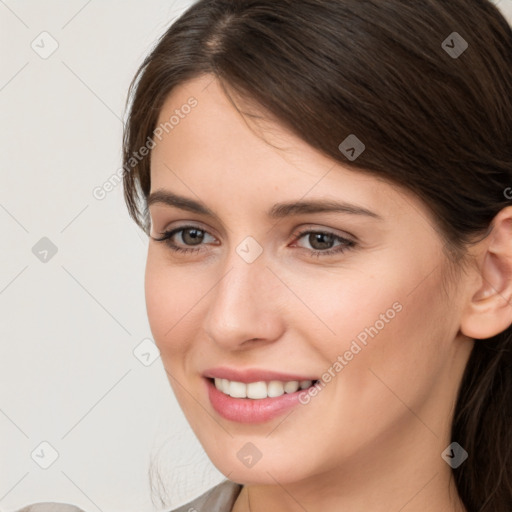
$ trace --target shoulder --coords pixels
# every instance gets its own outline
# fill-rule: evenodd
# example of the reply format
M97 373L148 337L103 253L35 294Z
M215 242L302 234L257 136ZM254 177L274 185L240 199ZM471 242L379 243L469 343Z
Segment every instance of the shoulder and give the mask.
M176 509L172 510L168 512L230 512L236 500L242 489L242 485L227 480L222 482L190 502Z
M65 503L49 502L39 502L37 503L33 503L15 511L16 512L84 512L83 509L73 505Z
M222 482L190 502L180 507L168 512L230 512L236 500L242 489L242 485L227 480ZM82 509L72 504L52 502L38 502L23 507L13 512L84 512Z

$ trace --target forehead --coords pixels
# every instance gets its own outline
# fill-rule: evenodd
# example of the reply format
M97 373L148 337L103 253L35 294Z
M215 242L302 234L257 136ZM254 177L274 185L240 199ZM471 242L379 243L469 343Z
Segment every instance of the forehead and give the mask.
M237 104L243 115L235 107L225 95L219 83L209 74L177 86L167 98L159 114L158 126L166 127L151 154L151 191L167 189L177 193L209 198L215 206L249 207L255 204L265 205L265 209L274 202L304 198L325 198L343 200L361 204L388 217L403 215L413 208L425 217L429 214L416 198L401 188L373 175L349 168L316 150L278 123L263 117L256 119L252 115L264 116L260 111Z

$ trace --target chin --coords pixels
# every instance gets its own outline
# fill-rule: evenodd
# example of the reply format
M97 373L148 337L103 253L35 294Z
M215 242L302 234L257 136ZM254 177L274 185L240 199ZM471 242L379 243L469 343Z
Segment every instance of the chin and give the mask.
M247 466L237 457L241 450L235 442L236 448L234 451L234 455L228 458L225 453L213 453L206 451L213 465L229 480L245 485L264 484L274 485L278 482L284 485L305 479L307 476L307 469L300 465L304 456L290 458L286 457L280 457L275 455L265 458L263 454L261 459L251 465L247 462ZM244 455L244 451L240 456L243 461ZM242 450L245 443L241 442Z

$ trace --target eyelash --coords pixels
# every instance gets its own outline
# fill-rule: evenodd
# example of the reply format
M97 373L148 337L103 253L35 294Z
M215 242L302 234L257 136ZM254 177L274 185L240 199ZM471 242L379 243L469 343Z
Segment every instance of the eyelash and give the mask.
M294 234L295 240L298 240L304 236L310 234L315 234L332 235L334 239L343 243L334 248L325 250L317 250L303 249L310 252L312 256L319 257L337 254L341 254L356 247L356 242L344 238L327 231L304 230ZM199 228L198 226L189 225L187 226L183 226L170 231L167 231L161 234L161 238L153 238L154 241L165 243L172 251L182 253L191 253L201 251L199 248L182 248L170 240L177 233L191 229L207 233L205 230Z

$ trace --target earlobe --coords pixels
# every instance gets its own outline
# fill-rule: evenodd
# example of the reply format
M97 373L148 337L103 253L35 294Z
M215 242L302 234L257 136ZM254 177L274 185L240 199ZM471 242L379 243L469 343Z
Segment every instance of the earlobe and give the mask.
M470 288L468 302L461 320L461 332L467 336L476 339L485 339L490 338L506 330L512 323L512 207L507 207L500 211L493 220L490 234L474 248L480 253L478 269L479 273L476 280L476 287Z

